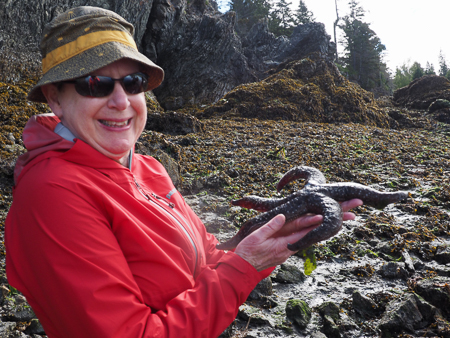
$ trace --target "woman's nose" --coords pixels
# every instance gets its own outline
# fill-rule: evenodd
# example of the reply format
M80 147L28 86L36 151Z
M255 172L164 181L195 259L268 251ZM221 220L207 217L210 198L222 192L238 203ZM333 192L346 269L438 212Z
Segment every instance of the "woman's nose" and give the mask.
M125 91L122 85L119 81L115 81L115 86L113 92L109 95L108 102L108 107L112 109L116 109L121 111L127 109L130 104L128 97L128 95Z

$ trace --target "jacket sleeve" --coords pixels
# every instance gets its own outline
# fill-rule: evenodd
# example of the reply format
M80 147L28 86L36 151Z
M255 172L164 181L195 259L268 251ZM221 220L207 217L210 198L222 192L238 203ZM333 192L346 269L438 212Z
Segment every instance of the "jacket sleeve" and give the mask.
M9 282L23 293L35 311L49 337L218 337L235 317L240 304L244 302L251 291L261 279L261 275L250 265L232 252L218 256L213 265L206 266L198 277L193 288L185 291L169 301L164 311L154 311L146 305L108 222L109 215L99 213L98 209L83 195L62 186L36 183L36 176L26 175L15 192L16 198L8 216L6 229L7 271Z

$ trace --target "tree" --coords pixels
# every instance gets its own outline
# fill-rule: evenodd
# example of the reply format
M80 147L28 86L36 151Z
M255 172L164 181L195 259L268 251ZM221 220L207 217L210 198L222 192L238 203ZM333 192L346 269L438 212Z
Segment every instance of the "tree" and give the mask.
M343 17L343 23L339 27L343 30L344 34L343 42L344 44L344 55L341 59L344 69L349 79L358 82L363 89L370 90L376 87L385 87L389 76L385 63L382 61L383 53L386 48L376 34L367 23L363 22L364 16L364 10L356 0L350 0L350 14Z
M275 4L275 8L270 12L269 19L269 30L273 33L278 36L283 35L289 36L292 32L294 27L294 17L292 12L290 8L291 2L287 2L286 0L278 0Z
M336 19L334 22L333 28L334 30L334 41L336 50L335 53L335 61L338 62L339 60L337 48L337 38L336 29L338 25L340 20L338 11L337 0L335 0Z
M303 0L299 0L299 5L293 16L295 25L304 24L310 23L315 21L315 19L313 16L313 12L309 11L306 5Z
M411 77L412 75L412 80L422 77L424 74L424 70L418 62L414 62L410 69Z
M269 17L270 8L271 8L270 4L268 0L231 0L229 4L230 4L230 11L234 11L236 14L236 19L237 23L236 28L237 32L241 35L245 35L250 29L253 25L257 23L260 19Z
M409 85L411 81L425 75L436 75L434 70L434 66L428 62L424 71L419 62L414 62L410 67L409 62L403 64L400 68L396 67L396 73L393 80L394 85L395 89L397 89Z
M439 72L439 76L446 76L449 71L445 57L445 56L441 50L439 54L439 65L440 67Z
M434 65L429 62L427 62L426 67L424 73L424 75L436 75L434 67Z
M412 76L410 71L410 67L408 67L408 65L404 63L400 68L398 66L396 69L396 73L394 77L393 84L394 82L394 89L396 89L404 87L408 85L412 80Z

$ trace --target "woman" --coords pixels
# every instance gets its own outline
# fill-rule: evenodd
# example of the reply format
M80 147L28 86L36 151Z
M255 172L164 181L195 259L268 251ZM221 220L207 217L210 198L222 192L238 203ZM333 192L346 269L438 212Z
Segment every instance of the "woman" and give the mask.
M30 100L48 103L53 113L31 117L22 135L28 152L19 158L15 172L14 200L6 222L7 274L10 283L25 295L49 337L217 337L235 318L238 308L261 279L267 277L276 265L285 261L292 253L285 246L296 241L321 222L322 216L307 216L283 226L285 217L281 214L242 241L233 252L224 252L216 249L217 240L205 231L204 226L176 190L163 167L154 158L133 154L134 145L146 123L145 91L156 88L163 80L163 70L137 51L132 37L133 27L117 14L100 8L79 7L61 14L45 27L41 45L43 60L43 77L28 95ZM360 204L359 199L343 203L345 210ZM345 219L352 219L354 215L346 212Z

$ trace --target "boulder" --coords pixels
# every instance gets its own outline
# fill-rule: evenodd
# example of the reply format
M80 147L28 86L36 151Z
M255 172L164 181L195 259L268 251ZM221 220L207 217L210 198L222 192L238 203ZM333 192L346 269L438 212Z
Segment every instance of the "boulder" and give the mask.
M301 328L306 328L311 318L312 310L305 301L297 299L292 299L287 302L286 307L286 316L294 323Z
M428 75L414 80L407 86L396 90L393 94L393 103L397 106L401 106L413 109L421 109L425 110L429 108L432 103L439 99L446 100L450 100L450 81L444 77L433 75Z
M389 302L385 312L382 317L379 326L382 333L381 337L393 337L402 332L408 332L412 333L416 330L427 326L434 322L436 319L440 318L440 314L439 310L416 295L411 293L407 293L400 297Z

